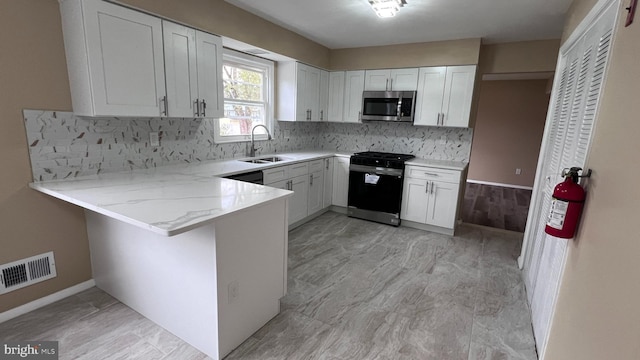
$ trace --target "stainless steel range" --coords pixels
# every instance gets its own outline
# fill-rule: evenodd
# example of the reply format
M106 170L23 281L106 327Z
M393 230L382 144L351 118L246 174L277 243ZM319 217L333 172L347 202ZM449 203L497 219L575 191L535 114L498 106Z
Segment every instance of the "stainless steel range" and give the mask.
M400 226L400 214L403 184L404 166L405 161L414 158L414 155L377 152L362 152L354 154L351 158L349 170L348 216L360 218L396 226Z

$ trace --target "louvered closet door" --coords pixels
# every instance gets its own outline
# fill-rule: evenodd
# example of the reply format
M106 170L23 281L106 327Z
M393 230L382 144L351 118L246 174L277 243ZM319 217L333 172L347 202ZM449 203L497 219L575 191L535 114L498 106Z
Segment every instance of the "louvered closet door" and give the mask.
M619 0L611 2L579 39L565 51L560 56L556 83L553 92L548 126L540 169L542 173L536 182L536 196L534 203L532 220L527 226L527 233L529 238L524 267L528 299L531 305L533 327L539 352L543 358L560 282L565 263L568 240L547 236L544 229L551 204L551 196L555 185L563 180L561 173L562 169L576 166L584 168L589 146L611 42L613 30L619 4Z

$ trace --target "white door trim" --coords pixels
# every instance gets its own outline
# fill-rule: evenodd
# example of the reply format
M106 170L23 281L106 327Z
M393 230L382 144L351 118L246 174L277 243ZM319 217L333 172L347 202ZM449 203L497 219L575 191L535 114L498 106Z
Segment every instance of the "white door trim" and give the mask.
M539 198L541 195L542 185L544 174L542 170L544 166L544 159L547 149L548 139L551 126L550 122L553 113L548 111L543 134L543 140L539 155L531 201L533 207L529 211L526 224L521 253L517 260L519 268L523 270L525 257L528 251L529 239L537 224L531 224L532 221L539 218L540 205ZM604 11L609 5L620 0L599 0L563 44L560 49L555 74L558 74L565 56L590 26ZM551 100L548 108L553 109L556 104L556 98L554 98L552 93ZM557 90L559 77L554 75L553 88ZM615 23L617 25L617 18Z

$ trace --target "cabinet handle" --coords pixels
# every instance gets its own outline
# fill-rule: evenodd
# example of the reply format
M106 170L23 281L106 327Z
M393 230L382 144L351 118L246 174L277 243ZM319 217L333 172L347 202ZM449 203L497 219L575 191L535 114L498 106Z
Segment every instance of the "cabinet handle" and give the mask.
M201 111L202 117L206 117L206 103L204 99L201 101L202 105L202 109Z
M289 180L289 190L293 190L293 180Z
M359 111L358 114L358 121L362 122L360 121L362 121L361 116L361 111Z
M389 80L388 78L386 79L385 90L389 90Z
M329 159L325 159L325 164L327 171L329 168Z
M389 91L392 91L393 89L393 78L391 78L390 81L390 86Z
M323 110L320 110L320 121L321 121L325 120L323 118Z
M313 176L314 175L310 174L310 186L313 186Z
M196 99L194 103L195 106L194 107L195 116L198 117L200 117L200 103L199 99Z
M428 180L426 184L425 193L429 194L427 193L429 193L429 189L430 183Z
M431 189L430 193L433 194L434 192L435 183L433 182L431 182Z
M167 97L166 95L160 99L161 105L161 115L167 116L168 114Z
M424 172L425 175L438 177L440 175L435 173Z

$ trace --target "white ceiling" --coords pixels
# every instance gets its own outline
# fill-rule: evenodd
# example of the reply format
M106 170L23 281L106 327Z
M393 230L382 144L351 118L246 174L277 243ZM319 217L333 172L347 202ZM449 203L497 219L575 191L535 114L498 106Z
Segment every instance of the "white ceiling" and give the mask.
M406 43L425 42L482 37L484 43L492 43L560 38L565 14L572 0L406 0L407 3L394 18L379 19L365 0L224 0L230 3L302 35L332 49Z

